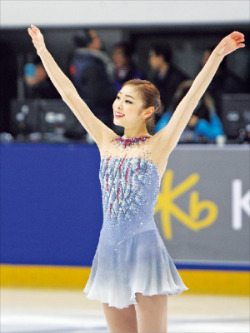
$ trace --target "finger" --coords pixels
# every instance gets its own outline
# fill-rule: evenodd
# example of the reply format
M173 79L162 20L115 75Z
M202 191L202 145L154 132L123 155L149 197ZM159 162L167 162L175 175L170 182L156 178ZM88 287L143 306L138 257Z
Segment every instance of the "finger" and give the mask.
M238 44L243 42L244 44L245 40L244 37L241 37L237 38L232 38L235 43Z
M243 40L237 40L237 44L240 44L245 42L244 38Z
M37 34L37 32L34 26L31 25L31 28L30 28L34 36L35 35Z
M244 34L238 31L233 31L232 34L237 34L242 35Z
M236 31L232 33L231 32L230 36L235 39L244 38L244 35L241 33L237 31Z
M31 28L30 28L27 29L29 34L33 39L34 35L32 31Z
M245 46L245 44L241 43L239 44L237 44L237 48L244 48Z
M32 24L31 23L31 27L34 32L36 32L36 33L40 31L37 27Z
M242 37L241 35L238 37L234 39L238 42L243 41L245 40L244 35Z

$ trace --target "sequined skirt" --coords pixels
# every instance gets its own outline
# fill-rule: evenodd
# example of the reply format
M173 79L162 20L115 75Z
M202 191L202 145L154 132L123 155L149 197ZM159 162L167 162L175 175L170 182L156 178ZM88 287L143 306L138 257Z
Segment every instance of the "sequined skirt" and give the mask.
M98 300L103 303L107 303L111 306L121 309L136 303L136 293L141 293L148 296L165 294L172 295L178 294L188 289L184 284L171 258L168 253L160 235L157 229L152 229L137 234L118 243L109 238L104 234L101 233L98 246L94 257L90 276L84 291L89 299Z

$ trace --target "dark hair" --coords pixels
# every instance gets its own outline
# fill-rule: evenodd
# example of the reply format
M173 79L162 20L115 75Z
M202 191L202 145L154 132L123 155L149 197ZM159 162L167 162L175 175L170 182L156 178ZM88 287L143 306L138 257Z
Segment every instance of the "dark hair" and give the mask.
M91 44L92 40L92 38L90 34L89 35L89 30L85 29L84 30L80 30L75 33L73 37L74 42L76 47L85 47L90 44Z
M152 115L146 120L147 129L149 133L153 134L155 125L155 114L161 112L161 102L160 95L159 91L156 86L149 81L140 79L133 79L128 81L123 84L123 87L127 85L132 85L136 87L141 95L142 99L144 103L144 108L154 107L154 111Z
M188 92L193 82L193 80L186 80L181 83L177 88L175 93L170 107L173 111L174 112L181 101ZM204 119L208 121L209 121L210 117L210 115L209 110L205 101L205 97L210 93L206 92L205 93L201 98L199 102L192 113L200 119Z
M117 48L121 48L123 53L125 57L131 60L134 52L134 50L131 44L127 42L119 42L121 43L117 43L113 46L113 50Z
M161 44L155 43L151 45L150 50L153 50L157 56L162 56L166 62L171 63L172 59L172 51L169 45L165 43L166 44Z

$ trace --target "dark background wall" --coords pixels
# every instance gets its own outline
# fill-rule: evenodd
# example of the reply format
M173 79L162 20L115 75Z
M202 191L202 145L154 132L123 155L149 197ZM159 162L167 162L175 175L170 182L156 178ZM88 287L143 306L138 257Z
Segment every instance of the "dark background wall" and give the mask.
M197 74L200 68L200 63L204 50L217 44L222 37L235 30L239 30L245 34L247 47L239 52L233 54L228 57L229 66L233 72L249 83L250 50L248 41L250 40L250 29L248 24L225 24L223 25L193 25L155 26L103 27L98 26L96 30L104 43L108 54L111 55L112 51L112 46L119 41L128 41L132 43L136 54L135 59L139 67L147 74L149 70L147 61L149 47L152 41L168 42L173 49L174 61L178 66L192 78ZM20 86L23 75L23 65L32 59L36 53L25 28L6 28L0 30L0 72L1 82L0 105L0 132L9 131L9 126L10 100L13 98L22 97ZM41 27L47 46L61 68L68 74L68 60L70 55L74 48L72 37L75 32L84 26L67 27Z

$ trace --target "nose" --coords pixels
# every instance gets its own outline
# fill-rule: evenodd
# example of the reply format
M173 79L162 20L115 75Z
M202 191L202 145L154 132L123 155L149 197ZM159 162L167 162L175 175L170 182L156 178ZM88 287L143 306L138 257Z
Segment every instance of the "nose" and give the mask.
M116 101L119 102L117 104L117 108L120 109L121 109L122 105L122 103L121 99Z
M117 99L115 99L113 103L113 107L114 111L117 110L121 110L122 106L121 105L121 100Z

